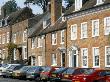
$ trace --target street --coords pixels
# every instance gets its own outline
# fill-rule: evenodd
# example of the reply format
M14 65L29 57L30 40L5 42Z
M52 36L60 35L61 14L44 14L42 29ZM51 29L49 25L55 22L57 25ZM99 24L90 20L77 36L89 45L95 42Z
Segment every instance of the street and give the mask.
M4 78L0 78L0 82L35 82L35 81L23 80L16 79Z

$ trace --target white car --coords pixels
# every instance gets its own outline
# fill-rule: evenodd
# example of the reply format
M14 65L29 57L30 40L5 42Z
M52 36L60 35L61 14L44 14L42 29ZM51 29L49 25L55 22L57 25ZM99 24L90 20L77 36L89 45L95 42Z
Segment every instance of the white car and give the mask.
M16 64L3 64L0 68L0 76L4 76L6 74L6 70L12 65L18 65Z

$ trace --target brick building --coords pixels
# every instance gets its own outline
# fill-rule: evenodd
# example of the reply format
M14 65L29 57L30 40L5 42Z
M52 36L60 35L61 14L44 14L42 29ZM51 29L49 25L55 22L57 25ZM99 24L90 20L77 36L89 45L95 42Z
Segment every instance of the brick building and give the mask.
M40 35L45 35L45 55L46 65L47 65L51 66L50 65L54 66L58 65L56 66L65 66L66 60L65 62L66 54L66 44L67 46L66 42L67 38L65 37L67 36L66 32L67 34L66 29L66 21L64 20L62 20L62 2L57 0L51 0L51 22L50 26L49 26L42 31L41 31Z
M29 22L27 19L35 15L32 14L32 10L30 8L26 7L24 8L19 10L15 12L13 12L7 16L7 14L6 16L2 7L0 19L0 32L1 30L0 35L0 51L2 63L8 62L7 61L9 56L11 58L9 55L8 49L7 45L11 43L15 44L17 46L12 53L12 58L11 60L13 63L22 62L21 59L23 60L27 59L27 51L26 53L27 49L27 30L26 30L29 25L28 26Z
M72 8L70 8L74 10L70 11L68 10L67 14L65 15L67 18L67 36L68 34L67 41L67 65L71 67L99 67L103 68L106 67L110 67L110 48L109 44L110 40L109 41L110 25L110 0L84 0L87 2L83 3L83 0L76 0L75 2L75 6L72 6Z

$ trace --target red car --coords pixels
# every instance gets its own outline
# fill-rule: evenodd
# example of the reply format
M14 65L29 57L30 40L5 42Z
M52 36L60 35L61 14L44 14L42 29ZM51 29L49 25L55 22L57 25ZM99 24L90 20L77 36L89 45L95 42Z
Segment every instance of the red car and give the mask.
M102 71L99 75L101 77L97 78L97 80L95 81L100 82L110 82L110 70L106 70Z
M48 66L41 72L40 77L40 78L42 81L46 81L50 80L51 74L52 72L60 68L61 67L54 67Z
M73 75L72 80L72 82L100 82L97 80L101 80L101 75L99 75L105 71L102 69L88 68L83 68L79 71L83 72L81 74ZM103 82L105 81L100 81Z
M67 81L65 82L71 82L72 81L73 75L81 74L81 71L79 71L83 68L75 68L69 67L67 70L62 73L62 77L61 81L63 82Z

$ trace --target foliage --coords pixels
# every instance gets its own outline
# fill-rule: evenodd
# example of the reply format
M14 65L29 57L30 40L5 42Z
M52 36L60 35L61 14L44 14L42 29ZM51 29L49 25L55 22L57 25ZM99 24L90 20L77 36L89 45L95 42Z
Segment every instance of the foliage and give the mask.
M27 4L31 3L35 5L36 4L42 8L43 12L45 12L47 7L48 3L50 0L27 0L23 3L26 4Z
M66 8L67 8L71 7L74 2L75 4L75 0L64 0L67 4Z
M17 48L17 45L13 43L9 42L11 43L8 43L6 47L8 48L8 54L7 61L8 59L11 63L11 60L13 60L13 52L14 48Z
M24 4L30 5L29 4L29 3L33 3L35 5L36 4L42 8L43 12L45 12L47 8L48 2L52 1L50 0L26 0ZM74 2L76 0L64 0L68 5L67 4L67 8L71 6ZM57 0L60 1L62 0Z
M9 15L9 14L18 10L19 8L17 5L16 1L14 0L9 0L11 1L7 1L3 6L3 10L4 8L5 15Z

